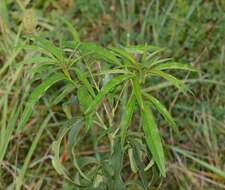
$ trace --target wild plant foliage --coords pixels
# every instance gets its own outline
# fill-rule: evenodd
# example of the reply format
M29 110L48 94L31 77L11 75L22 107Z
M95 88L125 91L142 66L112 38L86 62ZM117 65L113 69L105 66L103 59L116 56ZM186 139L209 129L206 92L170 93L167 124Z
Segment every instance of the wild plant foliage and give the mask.
M42 37L32 37L30 45L22 47L36 49L38 53L28 62L33 63L33 67L32 71L33 81L39 84L32 92L26 104L17 129L17 133L21 131L32 115L34 107L42 96L48 96L48 89L55 89L53 94L50 98L51 106L57 105L61 105L62 109L67 121L61 127L57 139L52 145L52 164L57 172L65 177L69 183L73 184L77 187L99 189L123 189L131 184L147 189L149 184L149 175L146 174L156 165L161 176L166 177L165 157L162 140L160 133L159 127L156 120L155 113L159 112L168 124L177 134L179 130L169 111L165 107L162 102L145 90L151 85L151 80L157 77L161 77L176 87L177 89L186 93L188 90L182 81L169 73L170 70L177 69L189 71L196 71L187 64L178 63L169 58L163 59L160 56L163 49L148 45L141 45L122 47L123 46L105 48L93 43L85 42L80 41L76 31L69 27L73 37L73 41L64 41L60 40L54 43ZM61 159L62 149L61 145L64 138L68 142L67 153L68 158L73 164L74 168L66 168ZM85 141L91 143L91 146L95 152L89 156L83 156L79 154L79 144L85 143ZM130 167L131 172L139 176L138 179L123 180L124 175L123 168L127 166L127 162ZM102 131L96 138L95 142L89 142L88 135L95 135L95 130ZM22 172L16 184L19 190L20 183L24 176ZM104 142L105 150L99 150L100 145ZM84 168L90 168L85 171ZM64 100L63 104L60 103Z

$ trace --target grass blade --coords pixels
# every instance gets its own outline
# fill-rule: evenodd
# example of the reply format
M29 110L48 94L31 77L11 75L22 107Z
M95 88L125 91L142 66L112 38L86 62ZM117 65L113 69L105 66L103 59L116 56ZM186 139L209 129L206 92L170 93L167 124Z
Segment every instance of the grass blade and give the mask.
M26 157L22 168L19 173L19 175L16 179L16 190L20 190L23 183L23 180L27 169L32 156L35 150L39 140L50 119L50 116L48 116L44 121L38 130L38 131L34 139L34 141L33 141L28 153Z
M59 20L60 18L65 24L72 35L74 40L75 40L76 43L79 43L80 42L80 38L78 33L74 27L65 17L59 16Z
M191 155L194 153L184 150L181 149L176 147L172 147L172 148L174 151L179 153L191 159L202 166L209 170L210 170L216 174L224 178L225 180L225 172L222 170L213 165L209 164L208 163L193 156Z

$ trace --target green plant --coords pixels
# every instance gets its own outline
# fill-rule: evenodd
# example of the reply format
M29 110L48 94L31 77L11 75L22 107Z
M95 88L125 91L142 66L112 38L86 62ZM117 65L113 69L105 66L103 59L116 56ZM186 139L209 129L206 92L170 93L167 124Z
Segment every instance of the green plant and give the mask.
M39 37L33 37L33 45L29 45L28 48L38 48L41 54L29 63L35 63L32 73L35 80L40 80L42 81L33 91L29 98L17 129L19 133L31 116L33 107L46 91L56 83L64 88L62 92L56 92L56 96L52 98L51 105L58 104L71 92L76 99L75 100L79 105L79 111L72 110L72 106L74 102L68 101L62 105L63 109L68 121L66 125L59 131L59 136L52 146L53 152L52 163L57 172L62 175L72 184L85 188L95 187L96 188L103 188L106 186L110 189L123 189L127 186L134 184L147 189L148 185L148 177L147 173L155 162L161 174L164 178L166 174L165 165L165 158L159 130L157 126L153 112L157 110L177 133L178 129L172 117L163 104L153 96L144 91L151 83L152 77L162 77L168 81L180 90L185 92L186 88L182 81L164 71L175 69L193 71L195 70L188 65L175 62L170 59L160 59L160 55L161 49L149 45L121 47L104 48L92 43L80 42L79 38L75 30L69 27L74 37L74 41L59 41L59 48L49 41ZM97 152L91 157L84 157L80 158L75 150L76 145L96 130L102 130L101 135L95 138L94 147L95 149L101 141L108 139L109 154L102 155ZM68 133L68 154L78 172L75 174L75 178L68 173L60 160L60 154L61 150L60 145L62 140ZM140 177L140 181L123 182L122 178L122 174L124 160L129 160L130 165L133 173L138 173ZM24 174L24 169L17 184L17 189L20 189L22 177ZM82 170L82 168L87 166L91 167L85 174ZM135 115L140 115L140 120L135 121ZM142 161L150 163L146 166Z
M149 184L149 189L225 189L224 184L224 124L225 102L224 95L225 89L224 72L225 68L224 59L224 40L225 20L224 13L225 1L204 1L200 0L194 1L174 0L170 1L110 0L94 0L90 2L86 0L39 0L35 1L3 0L0 3L0 189L15 189L15 183L18 189L83 189L74 187L73 183L85 186L90 190L92 185L98 189L107 189L107 185L113 184L113 176L120 174L119 182L125 183L126 189L141 189ZM170 81L164 81L157 76L153 76L140 85L143 91L163 102L173 117L179 127L179 136L175 134L144 94L143 99L148 101L158 127L166 158L166 179L158 175L159 171L146 144L143 131L141 113L134 95L134 101L129 101L132 90L130 79L124 81L107 94L93 113L85 116L84 112L102 87L109 79L124 73L109 73L108 70L115 69L110 60L103 59L94 61L94 57L85 55L79 63L73 66L74 71L78 66L76 73L69 68L69 73L77 86L65 79L54 82L56 78L64 78L64 72L58 61L52 62L52 57L48 58L48 51L41 50L37 40L29 44L38 45L31 49L16 48L17 45L30 42L24 34L34 33L52 42L63 51L63 57L67 58L73 54L75 44L63 40L79 39L77 33L73 30L73 26L77 26L82 39L94 41L106 46L121 44L152 44L165 48L165 51L159 52L158 57L172 57L179 62L189 62L202 72L197 74L188 72L184 78L184 71L169 71L179 78L195 92L195 96L181 93L181 89L176 91ZM29 96L39 84L43 83L49 79L53 80L44 86L49 86L47 93L43 92L38 102L33 102L31 113L27 112L29 118L24 127L16 133L16 129ZM79 71L85 74L93 90L92 93L86 90L85 83L78 79ZM129 126L125 131L124 139L120 139L122 131L116 129L128 125L126 121L130 121ZM58 172L68 177L68 181L55 171L48 159L51 158ZM122 172L115 168L115 160L119 163L123 159ZM115 149L121 152L119 144L123 144L123 158L118 153L112 154ZM62 21L62 15L69 19L68 28ZM133 50L130 54L139 62L139 56ZM85 176L94 181L94 185L88 184ZM80 53L70 61L77 59L82 52L77 48ZM152 53L158 50L153 48L147 53ZM51 148L55 151L50 152L52 141L56 141ZM123 121L121 116L131 118ZM31 9L35 13L27 16ZM127 116L122 116L128 108ZM91 171L98 172L95 176ZM93 73L92 77L89 71Z

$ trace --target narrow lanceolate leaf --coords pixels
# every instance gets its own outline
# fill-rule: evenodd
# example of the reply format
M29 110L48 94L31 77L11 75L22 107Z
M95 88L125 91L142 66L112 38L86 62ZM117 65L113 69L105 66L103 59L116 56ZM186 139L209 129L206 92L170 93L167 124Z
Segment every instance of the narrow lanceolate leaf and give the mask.
M170 82L179 89L184 88L184 86L185 86L183 82L175 77L169 74L164 72L157 69L154 69L150 70L150 73L154 75L159 76L169 81Z
M78 43L80 42L80 38L77 31L73 25L65 18L67 17L60 17L62 16L58 17L63 21L72 35L75 42Z
M86 87L85 86L81 86L78 90L78 95L77 93L79 103L81 108L83 112L88 109L89 105L92 103L93 99L89 93ZM86 115L85 119L86 123L86 125L89 129L92 126L93 122L93 114L91 113L87 115Z
M83 112L84 111L87 109L88 109L89 106L93 100L88 91L86 87L84 86L82 86L78 88L77 96L78 98L79 104Z
M142 110L143 108L143 102L141 92L141 88L139 83L137 79L135 78L133 79L132 80L132 84L134 93L138 103L141 108Z
M58 81L63 80L67 78L63 75L61 74L56 74L41 83L32 93L29 98L24 111L23 113L17 129L17 132L20 132L23 128L26 123L30 117L32 113L32 109L35 104L47 90L49 88Z
M136 66L138 66L138 65L135 59L126 51L122 49L116 48L111 48L111 49L115 54L116 55L120 56L119 57L127 59L130 63Z
M134 142L131 142L133 150L133 156L137 170L141 180L142 187L146 190L148 189L148 185L149 181L147 174L144 170L145 166L145 164L144 164L142 159L141 158L141 152L139 148L138 150L138 146L135 142L134 144L135 140Z
M84 73L81 72L80 69L76 68L74 69L77 76L80 81L85 85L89 92L94 98L95 94L95 93L92 87Z
M112 165L113 171L112 183L110 184L109 189L114 190L125 190L125 186L123 181L122 178L121 173L123 166L123 149L120 145L119 138L116 138L114 142L113 151L112 156L110 161Z
M191 65L179 63L177 62L167 62L169 63L164 63L156 65L154 68L158 70L164 70L175 69L184 70L191 71L196 71L194 72L198 71L191 66Z
M79 47L81 52L81 53L86 55L88 54L94 58L117 64L121 64L120 63L116 56L108 50L104 48L93 43L92 43L84 42L86 43L81 43Z
M198 158L194 156L193 157L193 153L185 150L183 150L177 147L172 147L173 150L185 156L186 157L187 157L197 163L209 170L222 177L225 179L225 172L224 170L217 167L213 165L208 163L205 161Z
M61 165L60 158L60 147L61 141L62 141L64 136L66 135L70 128L64 128L61 132L57 140L53 142L52 147L53 152L52 163L53 166L57 172L58 173L63 176L70 181L71 181L70 177L67 175L66 170L62 164Z
M130 121L131 121L135 106L135 99L133 94L132 94L129 99L127 104L124 109L123 116L122 114L121 126L120 124L121 130L120 134L121 138L121 143L122 147L123 147L127 133L127 132L129 125Z
M178 133L178 128L171 115L167 110L166 108L159 100L152 96L146 93L144 93L144 95L154 106L161 114L171 127Z
M111 80L102 88L93 101L90 105L88 109L85 112L85 114L87 114L93 111L96 107L101 101L103 97L118 85L123 82L123 81L128 79L131 76L127 75L123 75L115 77Z
M127 50L127 51L134 54L135 53L142 54L146 52L147 51L154 51L161 50L161 48L158 48L160 47L144 44L140 45L132 45L124 48Z
M134 152L132 148L130 148L128 149L128 153L130 164L131 170L133 173L137 173L138 170L135 162L134 156Z
M143 114L142 112L143 124L143 128L146 140L146 142L151 152L153 159L157 165L161 174L161 175L165 177L166 173L165 172L165 159L162 145L160 137L159 131L155 122L154 117L151 111L147 105L147 102L145 102L144 107Z
M56 94L54 99L52 100L52 104L55 105L62 101L68 94L74 91L75 87L74 85L69 83L70 84L65 85L62 89L60 89L61 92Z
M36 40L37 43L39 47L40 47L50 53L56 58L61 61L63 61L63 53L60 48L57 47L49 41L43 38L39 37L35 37L34 40Z

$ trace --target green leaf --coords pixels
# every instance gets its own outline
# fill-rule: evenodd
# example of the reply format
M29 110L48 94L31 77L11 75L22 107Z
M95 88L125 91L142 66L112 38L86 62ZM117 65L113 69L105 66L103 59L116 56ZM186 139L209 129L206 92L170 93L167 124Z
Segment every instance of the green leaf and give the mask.
M198 71L191 66L187 64L184 64L176 62L170 62L168 63L164 63L156 65L154 68L158 70L162 70L173 69L185 70L190 71L196 71L194 72Z
M141 155L142 151L141 153L140 149L138 149L138 145L134 142L136 141L132 142L131 143L133 150L133 155L135 163L135 164L137 168L138 173L141 179L142 185L144 188L146 190L148 189L148 185L149 181L148 176L147 176L145 171L144 170L145 166L142 159L141 160Z
M121 146L123 147L127 133L128 127L133 115L134 110L135 106L135 99L133 94L132 94L129 99L127 104L124 109L122 117L120 126L121 130L120 134L121 138Z
M87 114L93 111L96 107L101 101L103 97L118 85L123 82L123 81L128 79L131 76L127 75L119 75L121 76L117 76L110 80L100 91L95 98L94 101L93 101L85 112L85 114Z
M63 53L60 48L57 47L48 40L44 39L45 38L37 37L38 36L34 37L34 39L38 46L50 53L56 58L60 61L63 61Z
M65 23L65 24L68 28L68 29L72 35L75 42L78 43L80 42L80 38L78 33L75 28L65 17L61 16L58 17Z
M170 82L179 89L184 88L185 86L183 82L175 77L162 71L156 69L152 69L151 71L150 69L150 73L157 76L160 76L165 79L169 81Z
M74 70L79 80L85 85L89 92L93 97L95 97L95 93L92 87L84 73L81 72L80 69L76 68L74 68Z
M116 138L114 143L112 157L110 161L112 165L113 171L113 175L112 182L110 189L115 190L125 190L124 184L122 180L121 173L123 165L123 151L120 143L119 138Z
M142 110L143 108L143 102L141 92L141 88L139 82L135 77L134 79L132 79L133 92L134 92L136 98L139 105Z
M30 57L26 59L23 61L25 65L26 64L30 64L34 63L36 64L40 64L49 63L47 64L51 63L54 64L54 60L48 57L44 57L36 56L38 57L34 56L36 57L31 57L30 59Z
M62 80L66 80L66 77L64 75L60 74L56 74L52 76L51 77L44 81L37 87L35 89L31 94L29 98L27 103L26 104L25 109L23 113L17 129L17 132L20 132L23 128L26 123L30 117L32 113L32 109L33 107L36 103L50 87L57 82Z
M77 97L78 95L78 100L82 110L85 111L87 108L88 110L88 108L93 100L88 91L86 87L84 86L82 86L78 88Z
M93 102L93 98L90 95L86 87L85 86L81 86L78 90L78 95L77 93L79 103L83 112L88 109L89 105ZM91 127L93 123L93 115L94 114L90 113L89 114L85 116L86 125L88 128L92 128Z
M178 128L171 115L167 110L165 106L161 103L160 102L159 100L152 96L146 93L144 93L144 95L154 106L162 115L164 118L174 130L178 133Z
M158 48L160 47L144 44L140 45L131 45L127 47L125 47L126 50L131 53L137 53L142 54L146 52L147 51L154 51L161 50L161 48Z
M62 101L67 95L75 90L75 86L72 84L68 84L64 86L62 87L64 88L60 89L60 93L57 93L54 97L52 101L52 104L55 105Z
M104 48L93 43L87 42L83 43L81 43L79 47L82 53L83 54L87 55L88 54L93 57L93 58L102 60L113 63L120 64L119 60L115 57L113 53L112 53L108 50Z
M165 169L165 159L162 145L160 137L159 131L155 122L154 117L149 107L147 106L148 104L146 101L144 104L144 109L142 114L143 124L143 128L147 145L149 148L151 152L153 159L157 165L162 176L165 177L166 174Z
M115 54L116 55L122 58L125 58L126 59L131 63L136 66L139 66L134 58L126 51L120 48L121 49L117 48L111 48L111 49Z

